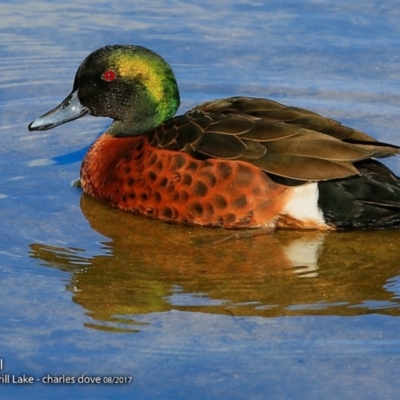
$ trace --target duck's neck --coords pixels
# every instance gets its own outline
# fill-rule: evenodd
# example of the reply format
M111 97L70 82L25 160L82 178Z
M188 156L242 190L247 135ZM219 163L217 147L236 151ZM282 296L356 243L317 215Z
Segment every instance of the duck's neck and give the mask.
M122 118L114 120L108 132L112 135L120 137L140 135L157 127L174 116L180 104L180 100L179 91L174 77L172 74L168 79L160 80L157 91L150 89L141 83L136 82L132 83L135 88L131 92L137 93L137 97L132 99L129 104L129 109L127 108L120 114Z
M142 135L144 133L156 127L154 124L146 123L138 123L134 121L114 121L110 127L107 131L107 135L108 134L115 137L125 137Z
M179 101L168 107L153 104L147 107L142 104L135 106L135 111L129 119L119 120L114 120L108 131L112 136L122 137L131 136L136 136L152 130L171 118L173 117L179 105Z

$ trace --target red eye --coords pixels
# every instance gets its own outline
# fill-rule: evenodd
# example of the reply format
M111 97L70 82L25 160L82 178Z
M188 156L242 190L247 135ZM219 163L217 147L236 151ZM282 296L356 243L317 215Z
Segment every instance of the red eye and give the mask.
M115 72L111 70L107 70L102 74L101 78L106 81L109 82L113 81L116 77L116 73Z

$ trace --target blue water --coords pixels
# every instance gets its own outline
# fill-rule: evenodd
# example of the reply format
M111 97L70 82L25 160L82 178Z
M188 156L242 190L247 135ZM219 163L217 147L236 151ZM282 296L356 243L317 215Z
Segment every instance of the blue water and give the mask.
M267 1L101 1L1 1L0 6L0 120L1 127L0 248L0 398L5 399L52 398L219 399L397 399L400 362L400 256L398 231L327 234L293 232L212 246L201 245L221 232L165 224L113 210L84 196L70 184L78 177L80 162L88 146L111 123L106 119L85 118L46 132L27 132L28 123L59 103L69 93L77 66L91 51L106 44L138 44L155 50L171 62L180 84L183 111L204 100L233 95L263 96L320 112L365 131L383 141L399 143L400 15L398 1L291 0ZM92 377L133 377L129 384L78 384L81 374ZM35 384L2 384L2 376L22 376L33 376ZM74 378L75 383L47 384L40 382L49 375L55 380ZM399 175L399 161L395 159L386 161Z

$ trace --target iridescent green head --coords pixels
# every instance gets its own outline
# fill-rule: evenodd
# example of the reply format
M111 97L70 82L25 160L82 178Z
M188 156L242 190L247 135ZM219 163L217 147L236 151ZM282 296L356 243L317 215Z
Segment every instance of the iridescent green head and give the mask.
M161 57L152 51L143 47L130 45L114 45L101 48L91 53L81 64L76 74L72 93L56 108L30 124L29 130L45 130L80 117L88 113L95 116L107 116L115 120L110 132L117 135L137 135L153 128L172 117L180 105L179 92L174 74L168 63Z

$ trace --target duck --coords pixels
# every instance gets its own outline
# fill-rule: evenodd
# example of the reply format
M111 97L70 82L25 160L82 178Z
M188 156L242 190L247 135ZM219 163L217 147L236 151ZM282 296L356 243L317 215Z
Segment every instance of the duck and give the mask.
M231 229L258 229L271 232L277 229L313 229L317 230L370 229L396 228L400 226L400 179L378 159L398 155L400 146L380 142L367 134L309 110L285 105L269 99L239 96L211 100L194 107L180 115L175 115L180 105L180 95L176 78L170 64L153 50L137 45L108 45L94 51L86 57L77 70L71 93L56 107L29 124L29 131L47 130L87 115L113 118L111 126L92 144L82 162L80 172L80 188L87 194L115 208L172 223Z

